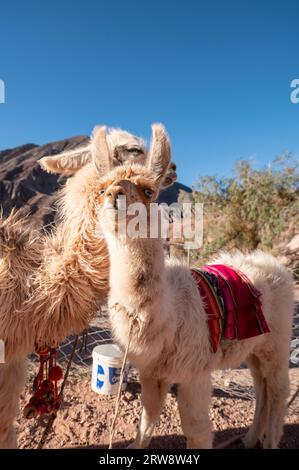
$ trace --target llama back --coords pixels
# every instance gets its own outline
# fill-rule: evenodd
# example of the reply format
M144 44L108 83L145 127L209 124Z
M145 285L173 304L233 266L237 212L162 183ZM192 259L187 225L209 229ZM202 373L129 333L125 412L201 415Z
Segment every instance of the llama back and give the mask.
M213 260L213 264L225 264L242 272L248 277L256 289L262 293L261 299L264 314L270 328L271 336L280 335L281 343L287 345L284 347L289 348L291 336L294 308L294 286L292 274L272 256L261 251L256 251L249 254L245 254L238 252L231 254L224 252L215 260Z

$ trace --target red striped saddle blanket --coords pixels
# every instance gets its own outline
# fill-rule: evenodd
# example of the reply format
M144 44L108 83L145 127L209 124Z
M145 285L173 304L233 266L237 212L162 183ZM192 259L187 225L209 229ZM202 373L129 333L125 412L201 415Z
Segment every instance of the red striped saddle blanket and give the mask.
M197 285L200 295L203 297L207 314L207 320L210 332L211 345L214 352L216 352L222 338L233 340L238 340L245 339L270 332L270 331L262 310L261 294L253 285L244 273L223 264L216 264L214 265L206 265L198 269L192 269L191 271Z

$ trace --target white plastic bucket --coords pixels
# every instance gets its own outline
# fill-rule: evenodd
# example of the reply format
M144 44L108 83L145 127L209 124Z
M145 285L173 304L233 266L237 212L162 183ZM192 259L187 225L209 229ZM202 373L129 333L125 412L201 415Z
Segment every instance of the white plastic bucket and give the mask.
M119 385L119 381L123 359L123 353L117 345L112 343L96 346L93 350L92 355L93 359L92 376L92 390L97 393L107 395L112 395L117 393ZM129 366L127 364L123 383L122 390L126 389Z

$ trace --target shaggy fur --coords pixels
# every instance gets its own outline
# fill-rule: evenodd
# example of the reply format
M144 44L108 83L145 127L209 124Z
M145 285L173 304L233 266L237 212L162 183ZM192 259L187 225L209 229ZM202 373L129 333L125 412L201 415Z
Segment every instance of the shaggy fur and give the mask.
M29 294L31 277L38 265L41 247L40 239L35 234L28 220L20 217L14 210L6 220L0 216L0 338L5 340L5 364L0 364L0 448L11 448L16 446L16 438L13 423L18 410L19 397L25 382L25 353L32 341L32 333L26 325L19 323L22 306ZM13 351L18 350L20 346L21 354L14 354Z
M89 326L91 315L106 302L108 288L109 262L105 240L97 235L96 226L97 222L98 184L103 157L97 154L97 136L95 136L88 147L52 157L46 157L41 160L42 165L46 170L74 175L67 182L60 194L57 226L51 235L42 235L31 227L29 219L22 219L14 211L6 220L0 217L0 337L5 343L6 364L0 364L0 447L15 447L16 439L13 426L20 392L24 384L24 358L38 346L56 346L70 333L78 333ZM144 161L147 152L142 140L121 130L111 130L108 139L109 152L112 156L110 164L114 167L127 160ZM164 182L166 186L176 180L174 165L169 167ZM91 158L91 148L96 158L94 163Z
M212 352L203 301L188 268L173 260L164 261L162 241L158 239L131 239L118 233L114 224L116 202L120 194L126 194L127 204L138 201L145 202L141 196L145 188L154 186L153 199L157 194L170 160L170 151L166 134L162 126L155 126L152 148L145 166L118 167L100 181L101 197L100 221L108 244L110 259L110 286L109 303L111 320L115 337L124 349L127 343L130 319L136 314L129 351L129 360L139 369L141 381L143 410L137 436L132 448L143 448L149 444L155 424L159 417L166 394L171 384L178 383L178 402L182 425L189 448L210 448L212 444L211 426L208 414L211 390L211 371L216 368L237 367L243 361L249 365L254 379L256 394L256 407L254 421L245 439L245 447L254 447L260 440L265 448L277 448L281 437L289 390L288 367L293 307L293 287L291 275L272 257L261 252L249 254L224 254L216 261L243 271L262 294L263 311L270 328L271 333L240 341L222 340L217 353Z

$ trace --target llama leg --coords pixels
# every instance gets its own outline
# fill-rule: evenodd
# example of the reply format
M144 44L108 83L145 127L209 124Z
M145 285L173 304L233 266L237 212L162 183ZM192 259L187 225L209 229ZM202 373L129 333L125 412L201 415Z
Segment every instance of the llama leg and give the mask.
M269 449L273 449L278 447L283 431L284 420L287 410L287 399L289 392L289 387L288 364L280 364L279 361L273 363L272 367L269 367L266 378L267 394L267 411L266 424L265 439L263 443L263 448Z
M251 448L255 447L258 441L262 442L264 437L266 424L267 414L267 391L266 382L265 378L262 373L260 361L257 356L251 356L247 361L248 365L249 365L254 382L255 393L256 399L254 420L248 432L244 438L243 441L246 448Z
M200 378L188 383L179 385L178 392L178 403L181 420L182 428L187 440L187 448L191 449L200 448L212 448L212 440L211 423L209 417L209 409L211 393L211 388L210 375L204 373Z
M144 448L148 446L150 442L153 430L162 410L163 404L170 385L169 383L162 381L158 381L152 378L146 377L140 377L142 390L141 398L143 407L140 421L136 439L133 444L130 445L129 448Z
M16 434L14 426L14 422L18 412L20 393L21 395L25 380L25 361L23 360L18 362L3 364L0 365L0 448L4 449L15 448L17 447L17 443Z

